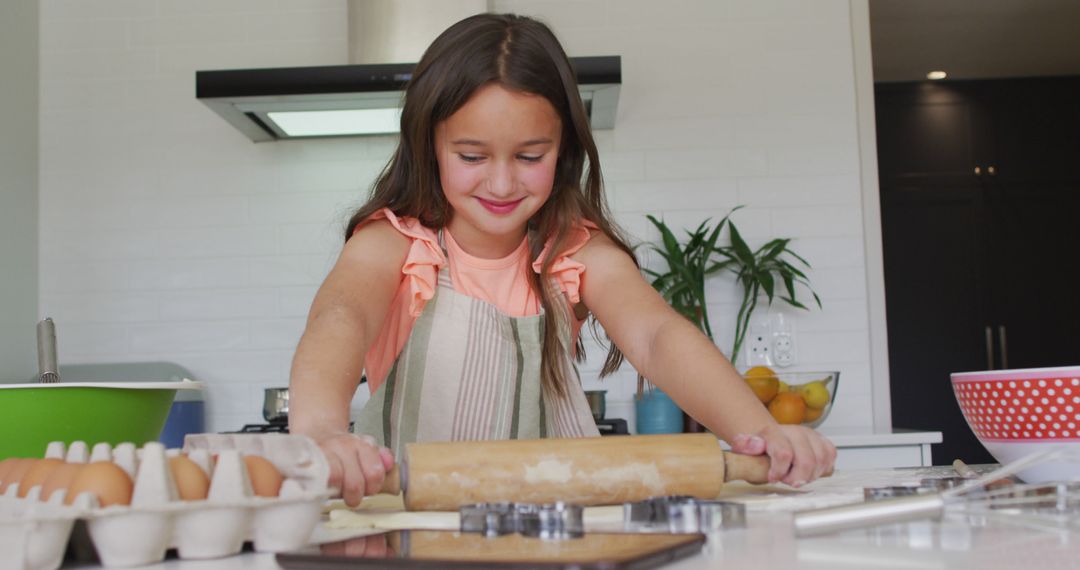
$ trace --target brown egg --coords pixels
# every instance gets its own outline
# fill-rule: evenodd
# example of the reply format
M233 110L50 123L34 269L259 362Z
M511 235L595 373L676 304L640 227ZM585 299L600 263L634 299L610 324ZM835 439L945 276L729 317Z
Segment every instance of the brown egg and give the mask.
M209 478L202 468L186 456L180 455L169 458L169 465L179 493L181 500L201 500L207 498L209 487Z
M40 500L47 501L55 491L69 489L76 476L86 464L79 463L63 463L51 472L42 484L42 491L40 495Z
M19 484L21 480L29 469L39 460L35 459L21 458L15 461L5 477L4 483L0 486L0 494L5 493L9 487Z
M260 456L250 455L245 455L243 458L246 465L255 495L265 497L277 497L284 479L279 470L268 460Z
M0 489L2 489L5 478L8 472L14 465L19 459L12 457L0 461Z
M111 462L101 461L88 464L79 471L72 482L65 500L65 504L71 504L77 496L85 492L89 492L97 496L100 506L104 507L112 505L130 505L133 489L133 482L130 476L123 469Z
M52 458L45 458L37 461L24 475L20 483L18 494L19 497L25 497L32 487L42 484L50 474L60 466L64 464L63 460Z

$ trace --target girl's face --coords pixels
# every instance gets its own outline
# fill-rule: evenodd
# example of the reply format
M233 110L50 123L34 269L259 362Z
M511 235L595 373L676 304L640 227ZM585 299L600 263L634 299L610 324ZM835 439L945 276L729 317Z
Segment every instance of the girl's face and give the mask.
M558 114L550 102L541 96L509 90L497 83L482 87L454 114L436 125L434 141L442 188L453 212L448 228L457 242L470 254L487 258L503 257L513 251L524 237L528 220L542 207L552 192L562 127Z

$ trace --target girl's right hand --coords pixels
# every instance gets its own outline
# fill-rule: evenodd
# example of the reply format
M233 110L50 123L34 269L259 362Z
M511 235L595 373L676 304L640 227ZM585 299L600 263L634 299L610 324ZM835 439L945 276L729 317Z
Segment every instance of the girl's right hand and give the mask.
M347 506L354 507L358 506L365 495L373 495L380 491L387 472L394 466L395 461L392 453L389 449L379 446L374 437L367 435L358 435L347 432L336 432L317 438L317 443L327 457L330 468L329 487L338 487Z

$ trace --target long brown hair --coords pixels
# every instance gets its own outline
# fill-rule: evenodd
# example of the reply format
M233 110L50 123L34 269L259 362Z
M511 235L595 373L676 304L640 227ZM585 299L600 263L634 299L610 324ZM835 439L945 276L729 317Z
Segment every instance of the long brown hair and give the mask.
M610 217L603 194L603 185L598 155L572 66L553 32L540 21L518 15L478 14L455 23L434 40L422 56L405 91L398 148L376 182L371 197L351 218L344 235L347 241L358 224L382 208L389 208L397 215L417 218L426 226L437 230L446 226L453 214L441 187L434 146L434 127L455 113L480 87L493 82L512 90L539 95L548 100L561 117L562 133L552 195L529 222L531 259L536 260L549 239L552 253L563 251L572 232L583 218L593 222L634 260L633 252ZM541 300L545 315L541 373L544 386L564 396L568 370L554 364L564 360L564 348L558 340L559 329L569 326L564 296L552 282L550 271L556 255L548 255L531 284ZM620 366L624 355L611 343L601 377L611 373ZM576 348L579 361L585 357L580 337Z

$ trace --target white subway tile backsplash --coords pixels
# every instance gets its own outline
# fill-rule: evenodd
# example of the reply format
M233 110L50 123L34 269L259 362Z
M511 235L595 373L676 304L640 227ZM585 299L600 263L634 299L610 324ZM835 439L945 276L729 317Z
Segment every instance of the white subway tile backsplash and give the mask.
M306 193L325 192L346 192L354 194L357 200L370 188L385 165L385 160L357 157L349 160L335 161L313 161L295 162L283 164L274 170L281 188L290 191L301 191Z
M347 21L342 13L333 11L327 12L294 11L289 13L275 12L258 12L246 15L241 30L239 35L247 41L264 42L272 42L286 35L294 41L313 40L337 40L343 42L347 41Z
M230 321L206 321L190 322L164 321L159 324L138 324L131 327L132 348L133 352L162 353L176 354L180 364L189 367L188 359L183 358L183 353L193 351L231 351L246 347L250 341L250 326L248 322Z
M806 272L810 282L823 301L823 305L826 300L846 300L859 299L864 300L866 296L866 276L864 267L856 268L814 268ZM804 293L800 292L800 296Z
M52 316L54 320L86 324L126 323L154 321L158 315L158 306L157 293L127 292L123 291L111 292L95 292L57 293L42 291L39 298L39 307L42 314Z
M324 253L309 255L284 255L253 258L250 262L251 272L251 283L256 286L273 287L281 286L312 285L320 283L326 276L335 261L335 257Z
M336 256L342 248L344 243L344 225L335 224L315 223L317 224L298 224L282 225L277 228L277 252L283 254L323 254L332 253Z
M873 403L871 395L842 395L838 393L828 417L819 428L827 433L830 428L866 428L873 425Z
M93 2L87 2L83 0L43 0L39 3L43 22L47 20L49 26L63 20L72 20L83 21L107 18L127 19L154 16L157 12L159 3L145 0L97 0Z
M819 361L828 361L847 364L864 362L869 340L864 331L814 331L813 334L803 334L798 337L800 358L806 360L803 353Z
M697 116L689 117L646 119L630 122L626 127L614 130L614 145L620 150L721 147L726 148L734 146L735 132L730 118L701 116L699 110Z
M236 289L232 290L186 291L175 291L163 292L159 295L161 306L160 311L162 320L171 322L195 321L216 321L225 319L254 318L271 314L276 310L277 302L276 292L268 289Z
M288 373L292 357L293 350L274 349L276 350L238 350L224 351L218 350L187 352L178 356L193 373L195 378L211 384L239 384L246 383L255 386L286 386L288 382ZM262 394L260 388L255 406L261 406ZM246 410L250 403L244 402L241 409Z
M306 317L309 313L312 303L318 288L315 284L304 286L287 286L278 288L279 294L279 307L278 314L283 317Z
M210 45L221 46L246 41L244 30L249 20L258 14L225 14L216 11L211 13L199 13L179 15L161 15L152 19L129 21L128 36L129 45L136 48L145 47L196 45Z
M57 230L43 233L39 241L40 255L44 258L65 264L80 261L117 260L150 258L156 256L160 246L156 232L120 230L72 231L71 227L76 225L77 218L70 220L62 220ZM51 218L56 215L50 211Z
M728 135L733 144L740 146L772 148L797 146L806 147L823 144L853 146L857 144L856 127L853 117L846 113L805 115L779 114L755 115L733 117L733 124L730 128L733 132Z
M201 14L211 13L226 16L237 14L252 14L267 9L269 3L264 0L229 0L225 3L218 0L159 0L158 12L161 17L166 18L180 15Z
M102 79L121 79L152 76L159 71L159 63L158 52L150 47L136 50L124 48L106 49L56 49L43 45L39 60L41 69L40 76L42 81Z
M224 416L228 414L241 414L250 413L257 410L261 410L261 400L257 398L256 390L247 382L223 381L214 382L205 379L206 385L207 412L212 411L214 415ZM242 425L238 425L230 429L239 429Z
M861 208L857 205L839 205L835 206L806 206L799 208L773 208L772 213L774 230L788 237L827 237L848 236L857 237L862 235L862 225Z
M220 257L214 256L202 258L182 258L164 259L157 262L160 288L168 290L185 289L233 289L250 286L249 270L250 260L246 257Z
M191 164L162 167L159 187L161 195L169 197L198 196L202 195L211 196L254 195L275 192L280 186L280 182L272 170L252 163L243 162L227 164L194 166Z
M600 151L600 159L601 169L605 183L640 180L644 178L644 153L639 151Z
M251 256L273 254L277 249L274 238L275 232L273 226L260 226L254 225L232 226L221 225L209 227L186 227L161 229L161 245L158 251L162 256L170 258L203 258ZM196 204L192 209L201 211ZM242 218L235 221L241 222Z
M252 333L251 346L256 349L282 349L290 351L294 350L304 330L306 319L302 318L293 318L289 319L271 319L252 321Z
M856 175L826 175L822 176L799 176L738 178L739 203L750 204L760 207L847 205L858 203L860 194L859 181Z
M621 211L651 212L673 210L705 210L730 209L736 205L737 192L735 178L718 178L709 180L689 180L622 182L618 184L618 204Z
M258 223L292 223L315 222L327 224L340 223L348 219L354 209L360 205L360 200L355 191L344 191L342 192L309 192L275 195L265 195L250 201L250 210L251 220Z
M864 331L867 325L867 304L865 300L824 300L820 309L815 305L808 305L812 309L808 311L792 311L796 320L796 326L801 333L814 333L818 331Z
M767 152L770 175L784 176L803 175L851 175L858 172L858 156L857 147L853 145L839 145L824 144L818 145L771 147Z
M769 169L768 157L765 152L751 149L729 148L684 148L686 149L653 150L646 152L646 179L653 180L699 179L714 177L736 177L765 175Z
M82 324L55 320L57 329L57 338L58 356L61 363L68 364L86 361L83 359L72 360L71 356L79 354L124 353L130 349L130 334L128 326L120 324Z
M813 268L847 267L862 267L864 263L864 247L861 237L799 237L790 243L790 248L807 261ZM802 268L801 264L797 265Z

